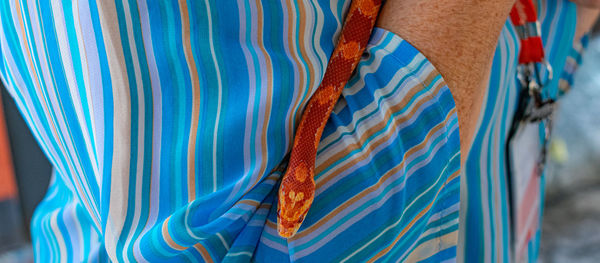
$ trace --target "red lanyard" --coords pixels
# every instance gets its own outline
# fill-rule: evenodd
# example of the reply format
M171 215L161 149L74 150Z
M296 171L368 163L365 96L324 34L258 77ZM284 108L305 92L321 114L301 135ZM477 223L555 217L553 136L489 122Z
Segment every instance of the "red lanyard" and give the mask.
M543 87L553 78L552 67L545 58L543 43L541 36L541 27L537 17L538 15L533 0L517 0L510 13L510 18L517 32L521 45L518 61L519 61L518 79L520 80L522 87L527 87L529 90L529 94L534 100L535 104L538 109L545 105L549 106L553 103L553 99L542 99L542 93ZM542 77L538 63L547 69L547 73L546 81L542 81ZM535 111L536 115L547 116L546 109L541 111Z
M541 151L537 163L537 173L541 173L544 169L548 142L551 130L551 125L554 100L550 98L542 99L542 90L544 85L537 64L544 64L548 71L548 80L552 80L552 68L545 58L540 24L537 18L537 12L532 0L518 0L511 11L510 18L517 31L521 44L519 59L518 78L521 84L517 106L505 143L505 158L508 199L510 209L511 237L511 242L515 245L513 255L515 260L519 250L516 246L517 238L517 217L516 213L517 203L514 196L515 192L514 183L519 183L514 178L513 165L511 153L511 143L523 124L542 123L545 129Z
M511 11L510 16L512 22L516 28L521 42L521 48L519 56L519 64L541 63L544 59L544 54L543 43L541 37L541 33L540 24L538 20L536 10L532 0L518 0Z

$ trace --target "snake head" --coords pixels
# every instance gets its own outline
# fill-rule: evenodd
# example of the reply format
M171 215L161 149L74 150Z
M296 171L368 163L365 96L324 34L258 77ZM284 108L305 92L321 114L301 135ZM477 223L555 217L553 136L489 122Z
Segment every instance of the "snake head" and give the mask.
M284 190L280 192L278 211L278 231L281 236L287 238L293 237L297 232L303 222L306 215L312 203L313 199L312 197L303 192L297 192L293 190L286 191Z
M302 180L293 173L296 171L292 171L292 174L286 174L283 179L279 192L278 203L278 215L277 224L278 232L282 237L289 238L294 236L303 222L313 201L314 197L315 184L312 176L301 176Z

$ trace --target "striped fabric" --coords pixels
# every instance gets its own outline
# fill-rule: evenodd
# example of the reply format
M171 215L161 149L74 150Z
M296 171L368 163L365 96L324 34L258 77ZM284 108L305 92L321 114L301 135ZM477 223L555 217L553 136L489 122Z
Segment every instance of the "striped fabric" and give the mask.
M503 30L495 53L489 86L480 117L477 132L464 169L464 179L461 188L461 201L460 219L461 225L458 262L511 262L510 226L505 158L505 142L516 106L519 88L516 77L519 42L515 27L508 21ZM542 36L547 58L554 70L554 78L547 86L550 96L557 98L559 80L573 42L576 19L575 5L568 0L538 0L537 3L542 30ZM543 213L544 175L539 179L540 194L535 198L539 208L536 213L539 221L535 234L530 236L524 258L519 259L529 262L537 262L540 234L541 217ZM544 69L541 74L548 75ZM540 135L544 131L540 126Z
M31 222L37 262L173 261L178 262L328 262L382 260L438 262L455 260L458 235L459 181L460 156L457 118L451 94L436 70L418 51L397 36L376 28L365 54L326 127L317 154L316 199L299 233L291 241L278 237L276 229L276 190L301 110L318 85L338 35L349 1L152 1L148 0L23 2L12 0L0 1L0 75L56 171L46 197Z
M566 59L565 68L562 73L558 88L558 97L562 96L569 92L574 82L574 74L577 69L583 62L583 54L589 43L590 35L584 35L583 37L574 43L572 48Z

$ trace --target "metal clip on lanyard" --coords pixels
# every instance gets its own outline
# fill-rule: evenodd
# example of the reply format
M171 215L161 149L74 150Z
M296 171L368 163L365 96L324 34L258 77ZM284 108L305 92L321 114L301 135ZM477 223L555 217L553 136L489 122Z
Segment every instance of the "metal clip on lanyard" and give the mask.
M537 17L537 13L532 0L518 0L511 11L510 16L511 20L517 31L521 44L521 49L519 55L519 64L517 77L521 85L517 110L513 119L506 143L507 148L506 151L507 170L510 179L511 172L509 144L517 131L521 122L530 123L543 122L545 130L545 137L543 141L542 150L538 164L539 171L542 171L546 160L547 144L551 130L552 115L555 101L547 96L544 100L543 91L543 87L551 81L553 76L552 67L545 58L542 39L541 38L541 27ZM544 82L540 73L540 65L545 67L548 73L548 79Z
M532 0L518 0L511 11L510 18L517 31L521 45L519 56L519 63L517 76L521 88L519 94L517 109L512 122L507 138L505 152L509 206L513 210L516 207L513 184L515 180L511 156L511 142L522 124L543 123L545 131L545 135L543 139L541 152L537 162L537 170L540 175L543 170L546 160L548 142L550 137L552 121L552 115L554 107L554 100L547 96L543 96L544 88L552 79L553 75L551 66L545 58L543 43L541 37L541 27L537 17L537 13ZM512 238L514 244L516 222L515 211L511 210L510 215ZM540 67L545 67L548 73L548 78L544 82L540 73Z

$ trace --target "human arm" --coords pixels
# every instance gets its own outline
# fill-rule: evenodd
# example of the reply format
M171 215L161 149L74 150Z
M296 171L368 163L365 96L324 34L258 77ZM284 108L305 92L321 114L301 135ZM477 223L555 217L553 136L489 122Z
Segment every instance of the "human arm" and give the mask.
M575 35L574 40L575 42L579 41L583 36L589 32L597 21L600 14L600 0L571 0L577 4L577 26Z
M432 0L428 1L412 0L388 0L384 6L378 22L378 26L397 34L409 42L423 53L427 57L443 76L454 97L459 121L462 158L461 163L465 162L476 127L478 117L487 86L491 64L498 37L512 7L516 0Z
M600 0L571 0L580 6L586 7L589 8L600 8Z

